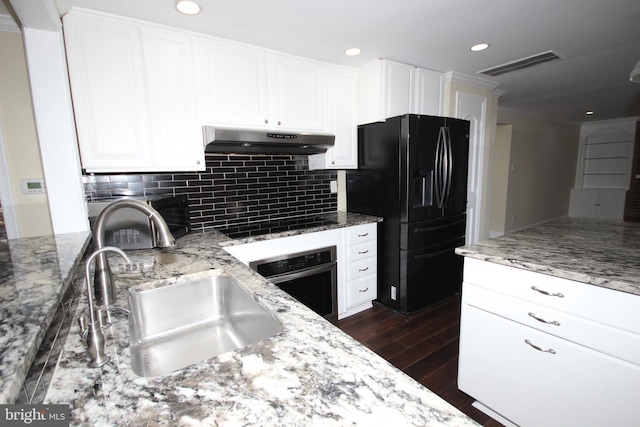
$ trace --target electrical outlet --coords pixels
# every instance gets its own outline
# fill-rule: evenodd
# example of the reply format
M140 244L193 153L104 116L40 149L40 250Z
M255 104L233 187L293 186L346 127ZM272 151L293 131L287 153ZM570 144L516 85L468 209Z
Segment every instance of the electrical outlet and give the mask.
M396 300L397 298L396 292L396 288L395 286L391 286L391 298L392 300Z
M338 192L338 183L336 180L332 180L331 182L330 180L330 193L334 194Z

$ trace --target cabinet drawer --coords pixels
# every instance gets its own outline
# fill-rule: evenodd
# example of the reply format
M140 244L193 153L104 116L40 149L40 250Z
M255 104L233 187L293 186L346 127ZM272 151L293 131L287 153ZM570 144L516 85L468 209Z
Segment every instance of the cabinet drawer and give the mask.
M638 424L637 397L640 392L640 368L575 344L463 304L462 309L458 384L460 389L519 426L572 427L629 426ZM551 350L555 353L536 350L532 344L543 350Z
M347 296L347 308L366 302L369 302L377 298L377 284L376 275L371 275L351 282Z
M466 257L464 261L464 281L468 283L499 292L537 304L596 322L603 325L607 325L640 335L640 296L543 274Z
M463 303L467 304L536 329L551 334L631 363L640 366L640 336L632 333L598 323L560 311L501 293L467 283L463 283Z
M362 243L366 241L376 240L377 234L377 223L372 223L348 228L347 240L349 245Z
M368 258L361 261L349 263L348 268L348 280L358 279L367 275L375 274L377 270L377 258Z
M351 245L348 249L349 257L349 261L357 261L365 259L365 258L374 257L377 255L377 240L371 240L364 243L355 245Z

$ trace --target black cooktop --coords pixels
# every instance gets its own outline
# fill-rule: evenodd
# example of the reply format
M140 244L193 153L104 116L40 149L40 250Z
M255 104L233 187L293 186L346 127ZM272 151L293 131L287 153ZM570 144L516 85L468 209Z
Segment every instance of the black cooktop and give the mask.
M258 222L225 228L217 228L217 230L234 239L288 231L293 230L301 230L310 228L336 224L337 222L332 220L316 216L307 216L303 217L288 218Z

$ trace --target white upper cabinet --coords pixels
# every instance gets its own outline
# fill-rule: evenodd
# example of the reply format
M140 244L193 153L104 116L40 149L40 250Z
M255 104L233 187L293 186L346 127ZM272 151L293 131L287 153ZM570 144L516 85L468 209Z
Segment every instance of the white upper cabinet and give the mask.
M201 125L198 115L193 54L193 42L191 38L182 34L161 30L143 28L142 33L143 40L144 62L146 71L152 140L151 144L154 157L153 166L162 170L195 170L204 168L204 145Z
M409 113L432 115L439 115L443 87L440 73L385 59L380 59L361 67L358 71L358 124L362 124L385 120L387 118Z
M202 125L210 125L291 131L327 132L336 134L336 146L314 163L316 168L357 168L356 113L357 70L318 62L145 22L87 10L73 9L63 19L70 81L83 168L88 172L119 172L192 171L205 169Z
M271 103L269 123L272 127L288 129L309 130L321 131L325 130L326 88L324 65L300 59L275 55L271 55Z
M148 29L139 24L110 17L70 11L63 19L71 88L83 169L89 172L204 170L204 152L201 128L198 123L191 40L181 34L161 29Z
M76 124L83 167L89 171L109 170L114 165L124 170L151 162L149 118L145 80L140 30L134 26L100 18L69 13L64 17L64 28L67 56Z
M325 129L326 100L324 67L320 64L301 59L265 53L264 51L211 40L201 40L201 51L204 111L204 120L207 124L227 126L241 126L289 130L309 130L321 131Z
M269 120L269 93L267 83L267 55L261 51L209 40L200 40L201 53L204 111L204 119L207 124L240 125L259 127L266 127Z
M437 116L442 115L442 104L444 85L443 77L442 73L431 70L420 68L415 68L412 83L412 93L411 112L415 114L430 115Z
M309 156L309 164L311 169L352 169L357 168L357 128L356 124L357 106L357 72L353 69L339 67L327 66L327 98L329 107L327 111L326 131L335 135L335 145L325 153Z

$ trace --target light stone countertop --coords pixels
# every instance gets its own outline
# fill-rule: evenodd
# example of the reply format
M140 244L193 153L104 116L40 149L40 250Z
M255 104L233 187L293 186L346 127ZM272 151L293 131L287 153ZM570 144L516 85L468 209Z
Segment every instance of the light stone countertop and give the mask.
M90 232L82 232L11 240L0 242L0 404L14 403L27 374L62 298L73 278L74 272L81 260L90 238Z
M155 263L153 270L145 273L117 275L118 303L125 307L128 292L169 285L190 278L211 274L211 269L221 269L238 280L253 296L255 300L273 313L284 326L284 331L266 340L212 358L164 376L148 378L137 377L130 368L128 326L125 318L106 329L107 349L111 361L101 368L94 369L87 367L85 347L78 334L78 325L74 322L45 399L47 403L69 403L71 407L71 425L120 426L140 425L213 426L259 425L264 426L341 426L352 425L375 426L477 426L475 422L433 393L400 371L228 254L219 244L230 244L227 237L215 231L202 234L191 234L178 239L178 247L167 250L129 251L133 258L152 258ZM340 213L337 225L319 229L284 233L289 235L376 222L377 218ZM86 306L84 297L78 308L79 313Z
M619 291L640 295L640 224L579 218L565 217L496 238L483 241L477 244L467 245L456 249L457 253L464 256L554 276Z

